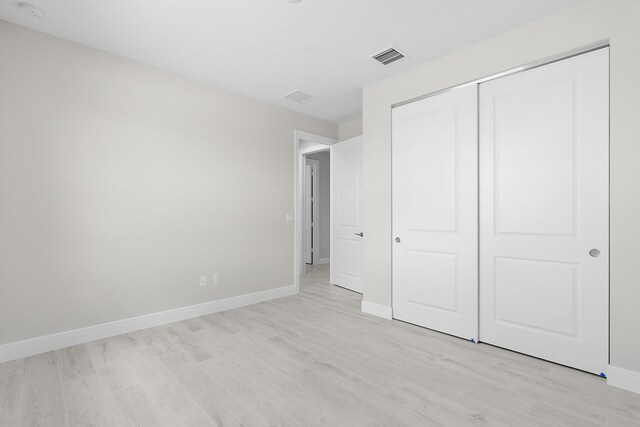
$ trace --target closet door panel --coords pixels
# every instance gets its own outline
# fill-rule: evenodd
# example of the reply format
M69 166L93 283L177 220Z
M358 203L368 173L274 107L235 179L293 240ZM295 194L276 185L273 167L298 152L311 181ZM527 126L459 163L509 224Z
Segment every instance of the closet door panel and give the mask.
M467 87L424 99L393 110L393 284L393 316L398 319L469 339L477 339L477 294L478 290L477 255L477 87Z
M608 232L609 224L608 113L608 48L593 52L480 84L480 340L486 342L595 373L605 372L608 361Z

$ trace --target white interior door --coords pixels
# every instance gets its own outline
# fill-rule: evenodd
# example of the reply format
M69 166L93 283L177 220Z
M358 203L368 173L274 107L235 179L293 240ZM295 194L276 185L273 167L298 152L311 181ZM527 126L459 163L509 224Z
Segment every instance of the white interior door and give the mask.
M310 163L305 163L304 186L304 237L305 259L305 264L313 264L313 187L312 183L313 167Z
M319 166L319 161L312 159L305 159L304 189L304 246L305 264L312 265L318 263L318 253L317 249L318 243L318 185L317 178Z
M468 339L478 339L478 280L477 135L477 86L471 86L454 90L393 109L393 145L392 149L393 183L393 316L398 319Z
M608 361L608 274L609 246L608 93L608 48L480 84L480 337L482 341L595 373L605 372Z
M332 172L332 181L331 185L333 205L332 211L333 244L330 252L332 277L334 284L362 293L362 241L363 237L362 178L362 135L333 145L331 150Z

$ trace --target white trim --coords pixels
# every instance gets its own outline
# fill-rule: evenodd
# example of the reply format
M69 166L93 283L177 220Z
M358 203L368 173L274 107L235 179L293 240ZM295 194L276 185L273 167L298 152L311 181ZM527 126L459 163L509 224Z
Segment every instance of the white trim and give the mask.
M609 365L607 371L607 384L616 387L640 394L640 372L633 371L627 369Z
M337 265L335 262L332 262L335 253L334 236L334 228L335 224L334 219L334 187L333 185L335 177L334 176L334 172L335 154L334 147L330 147L329 151L330 157L330 166L329 170L330 176L330 186L329 184L330 201L329 222L330 222L329 261L330 266L329 277L329 284L335 284L334 272Z
M304 141L312 142L329 146L335 144L337 140L327 137L307 132L298 130L293 130L296 137L296 142L299 146L299 142Z
M318 265L325 265L330 263L330 258L328 257L326 258L319 258L318 263Z
M392 307L379 304L364 300L362 300L361 307L361 311L365 313L380 317L391 320L392 318Z
M299 290L299 286L300 272L305 271L304 260L301 253L303 247L302 243L303 221L299 220L302 218L302 186L304 154L329 150L332 145L337 142L336 140L326 137L298 130L294 130L294 214L293 218L294 228L294 283L296 294ZM316 143L316 146L300 149L300 143L304 141Z
M0 345L0 363L7 361L30 356L66 347L80 344L165 324L266 301L296 294L296 289L294 285L282 287L228 298L164 311L87 327Z

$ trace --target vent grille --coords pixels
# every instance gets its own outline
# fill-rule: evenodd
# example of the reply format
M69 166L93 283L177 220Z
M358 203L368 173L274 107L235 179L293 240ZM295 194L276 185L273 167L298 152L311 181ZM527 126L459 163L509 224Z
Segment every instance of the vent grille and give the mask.
M304 104L314 100L318 98L314 96L306 93L299 90L294 91L287 94L283 95L283 98L291 100L300 104Z
M392 47L388 49L373 55L372 58L377 61L384 65L387 65L406 57L400 51L396 49L398 48Z

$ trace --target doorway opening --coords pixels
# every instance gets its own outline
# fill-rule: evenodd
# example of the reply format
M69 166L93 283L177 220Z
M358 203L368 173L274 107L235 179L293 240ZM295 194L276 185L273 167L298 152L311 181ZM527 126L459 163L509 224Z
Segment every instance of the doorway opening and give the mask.
M329 276L326 282L349 289L362 294L363 224L363 208L362 197L363 180L362 167L363 137L359 136L339 142L331 139L303 132L295 131L295 202L294 282L298 292L301 277L311 268L321 272L328 269ZM316 182L319 189L314 193L314 180L313 176L314 160L318 161ZM323 169L323 158L329 162ZM318 210L313 218L316 206ZM318 197L311 197L315 193Z
M294 149L295 153L295 207L294 224L295 230L294 253L294 282L298 291L301 277L309 274L326 276L326 281L330 282L331 272L330 260L332 236L331 215L332 209L331 186L331 146L337 142L333 139L300 131L295 131Z

